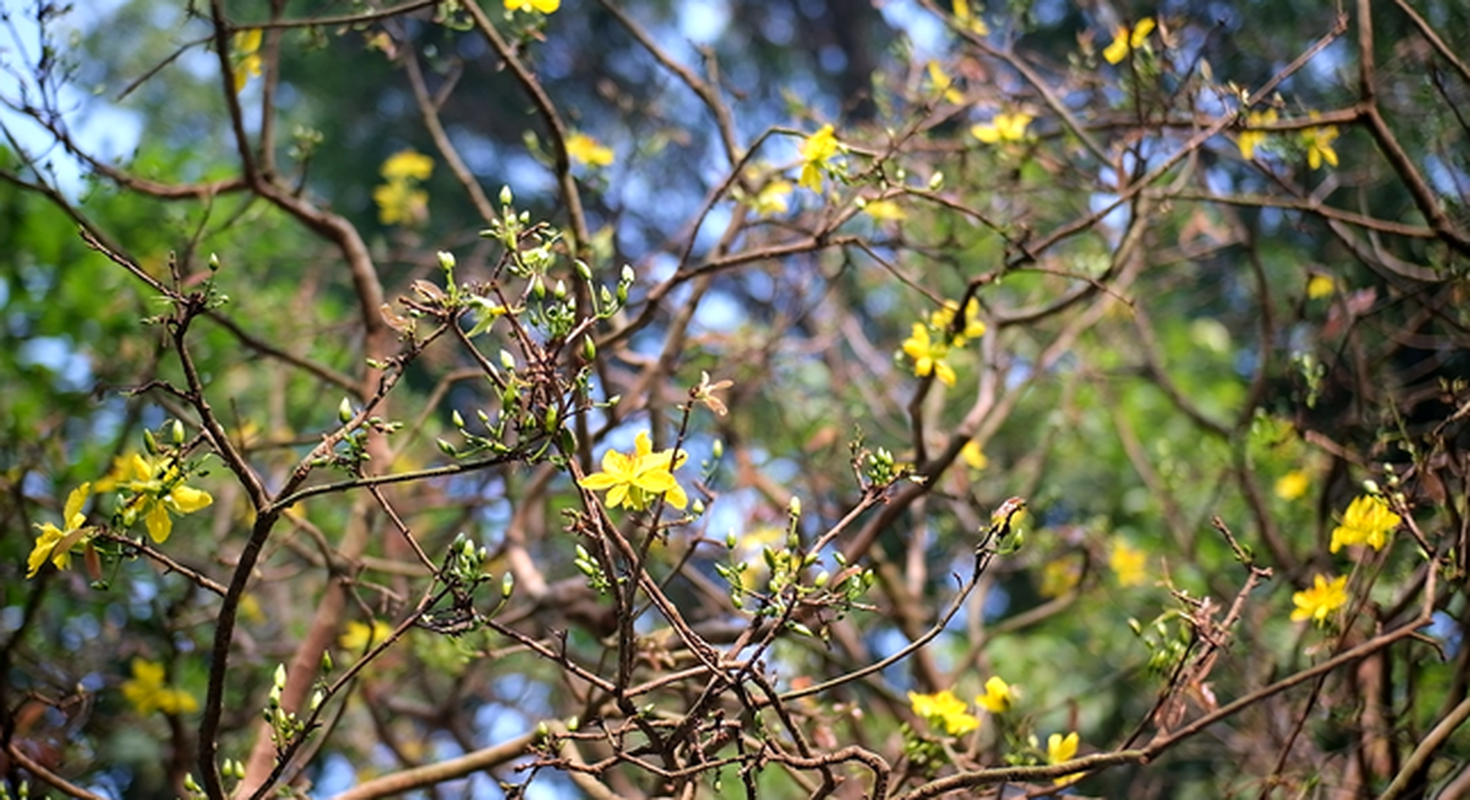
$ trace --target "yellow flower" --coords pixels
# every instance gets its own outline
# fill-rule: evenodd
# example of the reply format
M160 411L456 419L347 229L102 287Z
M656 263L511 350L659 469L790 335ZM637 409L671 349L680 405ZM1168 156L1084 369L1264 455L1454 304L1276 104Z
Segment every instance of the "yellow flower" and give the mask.
M63 570L69 568L71 547L91 529L84 527L85 517L82 508L90 491L91 483L83 483L69 494L63 510L63 530L48 522L35 525L40 531L28 561L27 579L34 577L48 560Z
M988 464L988 459L983 452L978 442L971 440L965 444L960 452L961 457L967 465L976 470L984 470Z
M1119 25L1115 31L1112 43L1104 50L1103 54L1106 61L1111 64L1117 64L1127 58L1130 52L1143 46L1148 36L1154 29L1156 24L1154 18L1144 18L1131 28L1126 25Z
M560 0L504 0L504 7L508 11L536 12L547 16L557 11L560 5Z
M403 181L393 181L375 187L372 194L373 199L379 210L379 219L384 225L405 224L414 224L427 218L427 192L413 187L410 183Z
M1337 126L1325 126L1305 129L1300 132L1301 141L1307 152L1309 166L1314 170L1320 168L1324 162L1334 167L1338 166L1339 162L1333 143L1339 135ZM1311 116L1318 116L1314 111Z
M898 221L906 218L906 211L893 200L876 200L863 204L862 211L878 220L889 220Z
M1281 477L1275 482L1274 491L1277 497L1285 501L1293 501L1303 496L1310 487L1310 475L1304 470L1299 469L1290 471Z
M419 153L411 148L397 152L385 160L381 168L381 176L389 181L402 180L413 180L420 181L427 180L432 173L434 162L432 157Z
M242 90L251 77L259 77L262 73L262 61L258 51L262 43L263 29L253 28L236 32L232 38L232 47L235 51L238 59L233 71L233 85L236 95Z
M792 184L784 180L777 179L771 181L764 185L756 196L748 201L751 208L755 213L761 216L770 216L787 212L789 208L789 197L793 189Z
M645 510L657 496L664 496L668 503L678 509L684 509L688 503L687 495L671 473L683 463L686 454L680 452L676 457L671 449L653 453L648 431L640 431L635 440L635 450L631 455L609 449L602 458L602 471L584 477L578 485L596 491L607 490L606 501L610 508L622 506L634 511Z
M1047 746L1047 764L1059 764L1071 760L1076 754L1079 743L1079 734L1074 731L1064 737L1060 734L1054 733L1049 736ZM1083 774L1079 773L1054 779L1054 784L1061 786L1080 780Z
M1308 281L1306 291L1309 299L1318 299L1329 296L1335 291L1336 285L1335 280L1330 276L1319 273L1313 273Z
M935 94L942 95L946 101L955 104L961 104L964 100L964 95L954 87L952 79L937 61L931 60L927 62L926 67L932 89Z
M977 124L971 127L971 133L983 143L990 144L1005 142L1017 142L1025 140L1028 126L1034 119L1033 115L1024 112L998 113L989 124Z
M191 713L198 710L197 701L193 695L182 690L169 688L164 685L165 670L162 664L135 658L132 662L132 678L123 682L121 687L125 697L139 714L147 715L155 711L161 711L166 714Z
M170 514L183 515L201 510L212 503L212 498L207 492L184 485L184 478L175 459L166 456L148 457L135 453L114 462L114 472L98 484L99 491L106 485L109 489L116 487L132 494L123 507L124 524L130 526L142 515L150 536L157 543L163 544L171 535L172 521Z
M949 348L946 344L931 339L928 328L922 323L915 322L912 326L912 336L903 342L902 351L914 360L914 374L919 377L928 376L932 373L947 386L954 386L956 378L955 372L944 360Z
M569 136L566 142L566 147L569 158L574 162L596 168L612 165L615 156L612 149L602 144L595 137L579 132Z
M821 192L823 184L823 171L831 160L839 155L840 150L832 124L827 124L801 142L798 147L801 158L804 162L798 184L815 192Z
M1142 585L1147 582L1147 553L1122 541L1114 541L1109 557L1109 565L1117 577L1119 585L1126 588Z
M1390 510L1386 502L1382 498L1370 495L1361 495L1353 500L1344 514L1341 522L1333 531L1329 550L1335 554L1342 546L1366 544L1376 550L1380 549L1388 542L1388 536L1401 523L1401 517Z
M380 620L374 620L370 625L360 621L354 620L347 623L344 631L339 638L338 644L345 651L356 653L363 653L371 646L386 640L391 633L392 629L388 624Z
M969 339L981 337L986 331L985 323L979 318L980 306L977 298L972 297L966 305L964 326L959 333L949 336L949 346L962 348ZM956 301L946 300L941 308L931 313L930 324L934 329L948 333L951 328L958 305Z
M1077 585L1081 578L1081 566L1073 560L1062 560L1058 559L1047 563L1043 568L1039 591L1045 596L1055 598L1065 594Z
M1015 697L1013 689L1008 683L998 676L993 676L985 682L985 694L976 696L975 700L978 705L995 714L1004 713L1010 709Z
M989 34L988 28L983 20L973 15L968 0L953 0L953 11L956 18L962 25L978 36L985 36Z
M1341 576L1330 581L1318 573L1314 578L1314 586L1310 589L1293 593L1293 602L1296 607L1289 618L1294 622L1312 619L1318 626L1323 625L1330 613L1347 603L1348 599L1346 588L1347 576Z
M979 728L980 720L968 712L967 705L948 689L934 694L923 694L909 691L908 696L913 712L934 726L942 729L951 736L960 736Z
M1264 143L1269 135L1267 131L1255 129L1255 126L1267 125L1276 122L1278 118L1277 112L1273 109L1267 109L1261 112L1250 112L1247 116L1247 129L1239 134L1237 142L1242 158L1249 160L1253 159L1255 155L1255 149Z

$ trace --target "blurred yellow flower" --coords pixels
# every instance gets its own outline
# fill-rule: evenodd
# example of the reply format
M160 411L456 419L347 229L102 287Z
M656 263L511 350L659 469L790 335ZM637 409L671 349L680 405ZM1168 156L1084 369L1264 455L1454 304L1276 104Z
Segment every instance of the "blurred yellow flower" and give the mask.
M953 0L953 11L956 18L962 25L978 36L985 36L989 34L989 29L981 18L974 16L967 0Z
M965 96L954 87L952 79L938 62L934 60L927 61L926 69L932 89L935 94L942 95L945 100L954 104L962 104Z
M984 470L988 464L988 459L983 452L978 442L971 440L965 444L960 452L960 456L969 467L976 470Z
M86 518L82 508L90 492L91 483L84 483L69 493L63 511L63 529L48 522L34 525L40 530L28 560L27 579L34 577L49 559L59 569L68 569L70 561L70 549L89 531L84 526Z
M371 624L353 620L347 623L343 632L339 637L338 644L345 651L355 653L363 653L370 647L387 640L393 629L387 623L380 620L373 620Z
M569 158L574 162L596 168L612 165L615 156L612 149L602 144L595 137L579 132L569 136L566 142L566 147Z
M1332 295L1336 287L1335 280L1330 276L1314 272L1308 280L1306 292L1309 299L1318 299Z
M507 11L535 12L546 15L556 12L560 6L560 0L504 0L504 6Z
M1156 26L1155 20L1151 18L1144 18L1131 28L1126 25L1120 25L1115 30L1113 42L1103 51L1104 59L1111 64L1117 64L1127 58L1130 52L1143 46L1148 36Z
M123 682L121 686L124 696L139 714L148 715L157 710L169 715L198 711L198 703L193 695L184 691L167 687L164 683L165 670L162 664L136 658L132 662L133 677Z
M389 181L400 180L413 180L420 181L427 180L432 173L434 163L431 157L420 153L410 148L397 152L385 160L380 171L381 176Z
M968 712L967 705L948 689L937 693L925 694L909 691L908 696L913 711L916 715L925 719L929 724L942 729L951 736L960 736L979 728L980 720Z
M761 216L770 216L787 212L789 208L789 198L793 190L792 184L785 180L775 179L765 184L754 198L749 200L749 205L754 212Z
M863 212L878 220L886 220L897 221L905 219L907 215L903 208L894 201L890 200L875 200L864 204L862 208Z
M975 700L978 705L995 714L1004 713L1010 709L1013 703L1015 694L1013 688L1008 683L998 676L993 676L985 682L985 694L976 696Z
M954 386L956 379L956 373L945 361L949 347L942 342L931 339L928 327L922 323L916 322L912 326L911 337L903 342L902 351L914 361L914 374L918 377L925 377L932 374L947 386Z
M1347 576L1341 576L1329 582L1323 575L1316 574L1312 588L1294 593L1293 600L1295 607L1290 617L1293 622L1311 619L1319 626L1324 624L1329 614L1347 603L1348 597L1346 590Z
M1268 135L1268 131L1256 129L1255 126L1266 125L1274 123L1278 120L1277 110L1269 108L1261 112L1250 112L1247 116L1247 128L1238 135L1237 144L1242 157L1247 160L1253 159L1255 155L1255 149L1264 143Z
M973 297L966 303L964 326L958 333L951 335L947 334L951 328L958 305L956 301L946 300L941 308L930 314L930 327L949 335L948 344L953 347L961 347L971 338L978 338L986 332L986 325L980 318L980 306L977 298Z
M1079 744L1079 734L1074 731L1064 737L1060 734L1054 733L1049 736L1047 746L1047 764L1059 764L1071 760L1076 754ZM1060 786L1075 782L1084 776L1080 773L1054 778L1054 784Z
M1344 514L1341 522L1333 531L1329 550L1335 554L1341 547L1365 544L1377 551L1388 542L1388 536L1401 523L1401 517L1390 510L1387 503L1382 498L1371 495L1361 495L1353 500Z
M971 127L971 133L983 143L990 144L1005 142L1017 142L1026 139L1028 125L1035 119L1033 115L1024 112L998 113L989 124L977 124Z
M1324 126L1305 129L1300 133L1302 143L1307 152L1309 166L1314 170L1320 168L1324 162L1334 167L1338 166L1339 160L1332 143L1340 136L1336 126ZM1312 116L1316 118L1317 114L1313 112Z
M233 72L234 91L237 95L244 87L251 77L259 77L262 73L262 61L258 51L262 43L263 29L253 28L236 32L232 38L232 48L235 52L237 60Z
M801 142L798 147L801 158L804 162L798 184L815 192L821 192L823 184L823 173L831 160L839 155L840 149L832 124L827 124Z
M1310 476L1305 470L1297 469L1289 472L1279 478L1274 484L1274 492L1278 498L1287 501L1292 501L1304 496L1310 487Z
M1127 588L1142 585L1147 582L1147 553L1141 549L1133 547L1120 539L1112 544L1109 559L1109 565L1117 577L1120 586Z
M379 220L386 225L413 225L423 222L428 216L427 203L429 194L418 187L418 183L428 179L432 173L434 163L432 158L410 148L391 155L382 165L380 172L386 182L374 188L372 197L379 210Z
M1059 597L1071 590L1078 584L1081 578L1081 566L1073 559L1057 559L1049 562L1043 567L1039 590L1042 595L1053 598Z

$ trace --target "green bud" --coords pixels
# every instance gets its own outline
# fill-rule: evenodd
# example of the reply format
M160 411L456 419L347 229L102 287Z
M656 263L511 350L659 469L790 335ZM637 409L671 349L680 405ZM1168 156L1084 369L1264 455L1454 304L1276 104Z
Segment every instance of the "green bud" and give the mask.
M442 453L452 458L457 456L457 448L451 443L441 438L436 438L436 444Z
M531 287L532 293L537 300L544 300L546 293L546 288L543 281L539 275L532 277L532 285Z
M582 351L583 359L589 362L596 360L597 348L594 339L589 335L584 337Z
M436 255L440 266L446 273L452 272L457 263L454 255L447 251L437 251Z
M551 432L556 429L559 418L559 414L558 409L554 406L549 406L546 411L544 418L544 430Z
M723 457L724 449L723 439L715 439L712 445L712 455L715 459L719 459Z
M592 269L583 261L579 259L574 261L574 266L579 276L585 281L591 281L593 277Z
M731 550L735 549L738 543L738 540L733 529L732 529L727 532L727 535L725 541L727 548Z
M325 693L320 689L313 692L309 705L309 711L316 711L325 700Z
M504 206L510 206L513 202L513 194L511 188L507 185L503 185L500 191L499 196L500 203Z
M563 280L558 280L553 290L553 297L559 301L566 299L568 292Z
M620 283L622 284L631 285L635 280L636 274L631 265L625 263L620 273Z
M600 292L600 298L601 302L604 307L611 306L614 302L614 295L608 290L606 286L602 286ZM621 290L619 291L623 301L626 301L626 292Z
M452 411L451 420L453 425L457 428L463 428L465 424L464 419L457 409Z
M160 451L159 446L151 431L144 429L143 434L145 449L151 455L157 455Z
M573 716L567 720L566 725L569 732L576 732L580 727L580 718L577 716Z
M830 574L824 570L818 573L814 580L814 585L818 588L824 588L830 579Z
M321 661L321 668L324 673L330 673L334 668L334 663L329 650L323 650Z
M694 515L699 516L704 514L706 508L702 500L696 498L691 505L691 510Z
M515 580L513 573L508 572L503 575L501 583L501 595L503 599L509 599L513 591Z
M354 416L353 408L349 398L345 397L340 401L337 413L340 422L345 423L349 422Z
M928 188L932 191L937 191L943 187L945 177L943 172L936 171L931 177L928 183Z
M1377 495L1381 494L1381 488L1377 482L1371 479L1365 479L1362 483L1363 490L1371 495Z
M284 663L279 663L274 673L273 682L273 686L284 689L287 679L287 671Z
M211 272L217 272L221 266L220 260L217 254L211 253L208 262L208 267Z
M513 371L516 367L516 361L514 356L505 349L499 350L499 359L503 367L509 371Z
M802 512L800 498L794 495L790 500L789 505L789 514L793 517L799 518Z
M173 444L178 445L182 444L185 439L185 430L183 425L179 420L175 419L170 421L170 433Z

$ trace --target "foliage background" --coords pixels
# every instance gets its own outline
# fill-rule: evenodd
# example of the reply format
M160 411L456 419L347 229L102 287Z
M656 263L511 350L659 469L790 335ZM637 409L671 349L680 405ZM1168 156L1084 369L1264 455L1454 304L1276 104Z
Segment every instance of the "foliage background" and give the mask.
M312 795L725 794L866 796L882 780L892 793L1055 787L1047 736L1079 732L1087 777L1067 790L1095 796L1454 796L1466 787L1465 498L1467 171L1467 10L1456 3L1357 3L971 4L985 31L927 2L571 3L548 15L493 3L191 3L133 0L67 12L46 2L7 11L0 228L4 250L0 404L0 631L5 785L123 797L264 792L276 778ZM169 447L170 420L181 420L212 504L153 545L94 500L101 570L25 572L41 524L58 522L68 493L155 437ZM639 430L689 456L675 476L704 509L652 535L641 516L576 487L610 448L629 453ZM601 287L617 288L631 265L627 304L573 337L517 334L509 319L464 340L478 316L415 282L512 299L510 318L564 307L585 321ZM937 355L957 373L952 386L922 372L904 345L946 300L964 310L973 297L987 332ZM284 709L295 711L359 660L363 669L331 689L313 734L280 774L261 713L285 664ZM1387 549L1329 546L1366 479L1404 519ZM458 536L485 550L469 625L451 628L419 599L447 586ZM422 201L389 224L375 195L385 163L408 149L433 158ZM125 691L139 661L160 665L199 709L142 709ZM993 508L1024 496L1030 511L972 588L964 587ZM916 713L909 694L953 690L981 724L963 737ZM1316 576L1348 576L1348 601L1319 626L1289 619ZM516 423L504 458L462 457L480 411ZM815 589L818 573L842 574L838 553L873 576L855 605ZM535 227L513 249L479 231L507 222L500 186ZM1013 710L988 715L971 702L992 675L1019 687ZM816 163L821 190L796 184L825 123L845 149ZM1117 64L1103 54L1119 27L1158 22ZM574 160L567 147L579 131L612 149L610 164ZM728 416L690 400L703 372L720 382ZM505 349L526 392L509 402L493 376ZM977 135L1005 113L1028 118L1019 135ZM348 481L287 509L282 492ZM658 686L621 700L578 669L619 686ZM373 494L361 477L421 474ZM883 670L854 675L914 642L924 644ZM361 633L399 631L365 659ZM731 659L699 673L702 642ZM883 475L884 451L920 480ZM598 578L634 588L625 599L596 591ZM417 339L392 327L416 306ZM823 693L774 697L846 675ZM642 555L616 552L614 526ZM237 35L267 26L257 51Z

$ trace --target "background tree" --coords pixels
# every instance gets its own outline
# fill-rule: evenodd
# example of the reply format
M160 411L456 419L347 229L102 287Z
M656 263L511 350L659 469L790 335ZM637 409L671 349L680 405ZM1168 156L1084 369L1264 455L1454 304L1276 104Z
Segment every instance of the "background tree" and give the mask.
M1074 790L1100 796L1458 795L1467 784L1465 324L1467 11L1454 3L1244 4L1238 8L888 3L480 2L197 4L136 0L95 12L37 4L8 18L0 223L12 266L4 273L3 612L0 761L10 793L25 785L77 796L262 796L280 789L325 796L696 795L906 797ZM99 128L135 126L136 144Z

